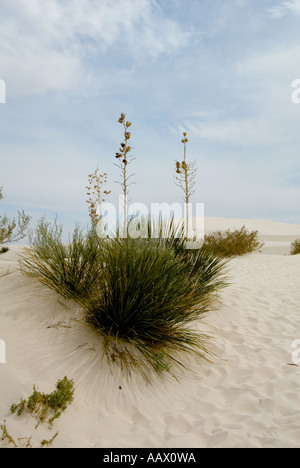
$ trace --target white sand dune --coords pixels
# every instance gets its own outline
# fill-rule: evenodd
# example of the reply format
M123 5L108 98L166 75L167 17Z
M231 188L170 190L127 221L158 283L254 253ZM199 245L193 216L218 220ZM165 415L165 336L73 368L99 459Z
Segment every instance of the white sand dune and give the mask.
M18 270L18 254L23 246L15 246L8 252L0 256L0 274L10 273L0 278L0 338L6 342L6 364L0 364L0 421L6 420L8 432L16 438L32 436L32 446L37 447L42 439L49 439L58 430L53 447L107 447L185 448L212 447L300 447L300 394L299 390L300 368L294 364L292 343L300 337L300 290L299 286L300 256L289 256L290 238L300 238L300 226L262 221L207 218L205 224L207 231L245 226L251 230L257 229L269 244L262 253L256 253L232 260L229 267L230 285L220 295L220 307L198 324L199 330L211 335L210 350L216 354L212 364L203 360L193 367L193 372L180 374L178 381L171 377L153 378L152 385L145 383L136 376L125 378L117 367L112 369L102 360L99 343L86 326L71 320L79 314L76 306L66 309L57 301L57 295L33 280L23 277ZM10 414L10 405L31 395L33 383L42 391L49 392L64 375L75 380L75 398L65 413L55 423L51 431L41 425L35 431L33 417L24 415L19 417Z

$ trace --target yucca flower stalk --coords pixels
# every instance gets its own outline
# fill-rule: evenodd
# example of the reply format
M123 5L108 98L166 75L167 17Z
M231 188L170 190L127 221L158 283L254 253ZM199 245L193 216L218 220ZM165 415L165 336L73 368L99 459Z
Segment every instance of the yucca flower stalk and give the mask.
M176 173L175 177L176 183L184 193L183 199L185 203L186 209L186 224L185 228L186 234L186 239L188 239L189 225L189 205L190 199L194 192L195 180L197 170L196 165L196 161L192 162L187 162L186 153L186 147L188 140L186 132L183 132L183 137L181 141L184 146L184 156L182 162L177 161L175 162L176 168Z
M134 176L132 174L128 176L127 171L127 166L132 162L133 158L130 157L131 147L129 143L131 136L129 129L133 123L126 121L126 114L122 113L118 121L118 122L122 124L124 129L124 138L123 142L121 142L119 150L115 156L118 161L119 162L115 165L120 168L121 172L121 182L117 182L122 186L123 194L123 232L122 234L125 238L127 230L127 215L128 193L129 179Z
M107 173L99 174L99 167L94 172L88 175L89 181L89 185L86 186L88 198L87 202L89 205L89 211L90 217L94 226L96 226L101 218L102 214L101 206L105 201L105 196L109 195L112 192L102 188L107 184Z

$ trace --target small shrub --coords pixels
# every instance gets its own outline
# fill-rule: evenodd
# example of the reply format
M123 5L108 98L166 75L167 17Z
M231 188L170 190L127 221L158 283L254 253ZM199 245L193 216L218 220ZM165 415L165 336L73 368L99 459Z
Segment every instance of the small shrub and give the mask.
M290 253L291 255L295 255L300 254L300 239L298 239L294 241L291 245L291 249Z
M50 394L41 393L33 385L33 393L29 396L28 400L21 399L19 404L12 404L10 409L12 414L16 413L19 417L26 410L38 419L38 424L45 421L48 417L48 423L52 424L55 419L59 418L62 413L67 407L68 403L73 402L74 388L73 380L69 380L66 376L56 384L56 389Z
M225 232L219 231L205 235L204 240L203 249L204 249L219 257L226 257L239 256L260 250L264 243L259 240L258 235L258 231L249 232L244 225L241 229L232 231L227 229Z
M0 249L0 254L3 254L9 251L9 248L7 247L3 247L1 248Z

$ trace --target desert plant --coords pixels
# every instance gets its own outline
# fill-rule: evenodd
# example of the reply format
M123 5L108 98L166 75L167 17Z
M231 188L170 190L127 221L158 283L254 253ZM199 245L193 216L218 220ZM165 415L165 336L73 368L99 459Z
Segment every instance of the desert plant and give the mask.
M50 440L44 439L41 441L41 446L48 446L52 445L53 442L58 435L58 431L57 431Z
M18 212L18 218L9 219L6 215L0 216L0 244L10 243L19 241L23 239L26 235L26 231L29 225L31 218L30 216L26 215L23 210ZM2 190L0 187L0 201L3 197Z
M7 247L3 247L1 248L0 249L0 254L3 254L7 252L8 250L9 252L9 248Z
M65 376L65 377L57 382L55 390L49 394L42 393L37 390L35 386L33 386L33 392L27 400L21 399L19 404L12 404L10 409L12 414L17 413L18 417L26 411L27 411L35 417L38 421L38 425L49 417L48 422L51 426L55 419L59 418L63 411L65 411L69 403L73 402L74 394L74 382Z
M184 146L184 156L182 162L176 161L176 175L175 177L176 183L179 187L184 193L184 199L186 211L186 217L185 221L186 225L185 227L186 231L186 237L188 240L189 214L189 205L190 199L194 192L195 180L197 170L196 167L196 161L192 162L187 162L186 153L186 145L188 141L187 134L186 132L183 132L183 138L181 141Z
M89 212L91 220L94 226L96 226L102 214L101 210L101 206L104 201L105 203L105 196L109 195L111 192L103 188L107 182L107 173L100 174L98 167L93 173L89 174L88 186L86 186L88 198L87 202L89 206Z
M300 239L298 239L293 242L292 241L290 253L291 255L295 255L300 254Z
M11 413L20 416L25 412L27 412L35 417L38 421L35 429L37 429L40 423L48 422L51 430L54 420L60 417L67 407L73 400L74 396L74 382L65 376L65 377L57 382L55 390L49 394L41 393L33 385L33 392L28 399L21 399L19 404L12 404L10 409ZM32 448L31 440L33 436L18 438L16 440L9 434L5 420L0 426L2 433L1 440L14 446L14 448ZM49 440L44 439L39 443L43 447L50 446L58 435L58 430Z
M65 298L75 299L77 295L86 294L92 289L97 273L96 265L99 246L99 240L93 228L84 233L77 225L71 236L67 242L63 242L63 227L57 224L55 219L53 223L45 221L45 218L41 218L34 232L30 234L30 239L29 246L21 256L20 267L22 272L27 276L36 279L45 285L52 289Z
M258 231L249 232L244 225L241 229L237 229L232 231L229 229L225 231L217 231L210 234L206 234L204 237L204 243L202 249L212 253L213 255L221 257L226 257L239 256L260 250L264 244L264 243L259 240Z
M201 273L200 262L200 254L193 259L194 263L187 261L180 255L176 255L174 249L156 239L134 239L129 237L121 240L117 238L109 239L101 250L99 266L100 270L92 293L78 299L85 312L85 320L94 332L104 337L105 351L110 361L117 361L129 371L133 366L142 369L145 377L150 366L159 373L170 368L172 364L184 365L179 355L187 353L207 358L208 352L205 342L206 337L192 329L192 324L207 312L212 305L212 293L226 284L220 278L222 271L220 260L217 267L208 262Z
M18 446L14 439L13 438L8 432L7 426L6 424L6 420L4 420L4 422L0 424L0 428L2 432L1 440L4 441L5 441L9 444L11 444L16 448L18 448Z
M133 176L133 174L128 175L127 170L127 166L134 160L130 157L131 147L129 143L131 136L129 129L132 124L128 121L126 121L126 114L122 113L118 121L118 122L122 124L124 129L124 138L123 142L121 142L119 150L115 155L115 158L119 161L115 165L120 169L121 173L121 182L117 182L121 185L123 192L123 235L124 237L127 229L127 215L128 193L128 189L130 184L129 181Z

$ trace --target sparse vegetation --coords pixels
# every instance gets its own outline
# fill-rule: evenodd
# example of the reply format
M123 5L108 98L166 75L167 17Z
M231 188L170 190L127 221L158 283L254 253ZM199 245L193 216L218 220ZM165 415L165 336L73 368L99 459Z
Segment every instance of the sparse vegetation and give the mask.
M300 239L298 239L293 242L292 241L290 253L291 255L295 255L300 254Z
M2 432L1 440L4 441L8 442L8 443L13 445L16 449L18 447L15 441L11 435L8 432L6 424L6 420L4 420L4 422L0 424L0 428Z
M0 254L3 254L7 252L8 250L9 252L9 248L7 247L3 247L1 248L0 249Z
M249 232L244 225L241 229L221 231L217 231L213 233L205 235L204 240L203 248L214 255L221 257L226 257L241 256L261 249L264 243L260 241L258 235L259 235L258 231Z
M37 419L39 424L43 422L48 418L48 422L51 426L54 420L60 417L63 411L65 411L69 403L73 401L74 391L74 384L73 380L69 380L66 376L63 379L58 381L56 385L56 390L49 394L42 393L37 390L35 386L33 386L33 393L29 396L28 400L21 399L19 404L12 404L10 409L13 414L15 413L19 416L27 411Z
M18 216L16 220L16 218L10 219L5 215L0 216L0 244L11 243L19 241L23 239L26 235L26 231L29 225L31 218L30 216L25 215L24 211L18 211ZM2 189L0 186L0 200L3 199Z
M21 399L19 404L12 404L10 409L11 413L20 416L25 412L27 412L35 417L38 422L34 429L38 429L39 424L47 422L50 428L52 428L53 423L66 409L68 405L73 401L74 395L74 382L65 377L57 382L55 390L49 394L41 393L33 385L33 392L27 400ZM26 437L21 437L14 439L7 430L6 419L0 426L2 433L1 440L14 447L15 448L32 448L32 436ZM40 442L40 446L45 447L52 445L52 444L58 435L58 430L49 440L44 439Z

